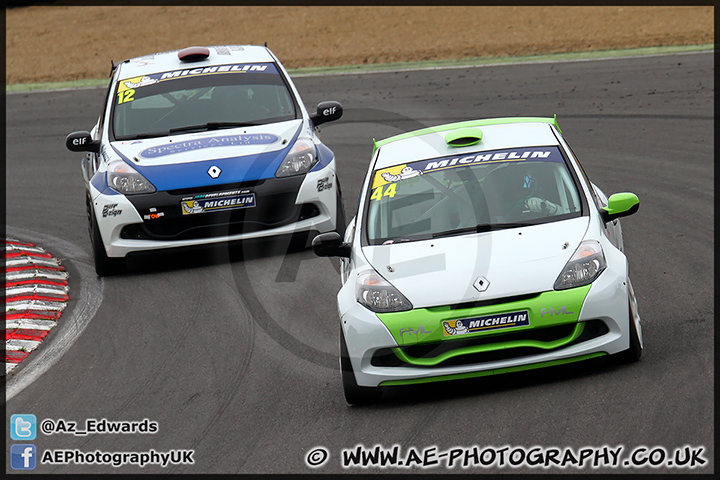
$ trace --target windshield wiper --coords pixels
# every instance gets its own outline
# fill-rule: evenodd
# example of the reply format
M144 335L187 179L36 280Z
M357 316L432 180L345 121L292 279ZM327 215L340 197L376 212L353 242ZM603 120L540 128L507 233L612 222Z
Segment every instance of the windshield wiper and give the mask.
M472 233L479 233L498 230L527 226L530 224L524 223L501 223L497 224L479 224L475 226L433 233L431 237L435 238Z
M483 224L477 225L477 232L480 233L490 231L522 227L532 225L524 222L516 222L514 223L510 223L488 224Z
M468 233L477 233L477 225L472 227L468 227L457 229L438 232L432 234L432 238L444 237L449 236L458 235Z
M223 128L232 128L241 127L256 126L260 123L246 122L209 122L204 124L189 126L179 127L170 129L169 132L170 134L180 132L184 132L196 130L198 131L209 130L207 131L215 130Z
M382 245L387 245L399 243L409 242L411 240L408 238L396 238L392 239L389 239L383 242L382 241Z

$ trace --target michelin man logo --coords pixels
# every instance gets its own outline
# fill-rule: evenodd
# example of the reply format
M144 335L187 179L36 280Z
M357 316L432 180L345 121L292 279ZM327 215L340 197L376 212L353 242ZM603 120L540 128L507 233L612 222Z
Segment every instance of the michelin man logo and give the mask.
M401 171L399 175L394 175L387 172L380 174L384 179L389 182L394 182L411 178L422 175L422 172L418 170L414 170L412 167L406 166Z
M443 322L443 326L445 330L448 335L461 335L469 333L468 329L462 322L462 320L457 320L455 323L455 327L453 327L447 322Z
M123 82L126 87L129 88L136 88L140 87L154 84L158 82L158 80L157 79L153 79L147 76L143 76L138 82L127 81Z
M201 205L196 201L191 201L187 202L183 202L182 204L184 211L185 214L191 214L202 213L203 209Z

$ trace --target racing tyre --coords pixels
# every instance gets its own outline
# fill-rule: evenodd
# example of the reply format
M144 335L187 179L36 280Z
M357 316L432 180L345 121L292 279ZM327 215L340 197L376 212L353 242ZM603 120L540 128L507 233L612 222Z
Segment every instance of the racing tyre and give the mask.
M382 391L381 387L363 387L358 385L356 381L350 360L342 328L341 327L340 350L340 363L344 393L345 398L348 404L355 405L361 405L370 404L379 401L382 395Z
M125 268L125 258L111 258L107 256L95 216L90 206L88 214L89 219L90 234L94 259L96 274L100 276L106 276L118 274L124 272Z

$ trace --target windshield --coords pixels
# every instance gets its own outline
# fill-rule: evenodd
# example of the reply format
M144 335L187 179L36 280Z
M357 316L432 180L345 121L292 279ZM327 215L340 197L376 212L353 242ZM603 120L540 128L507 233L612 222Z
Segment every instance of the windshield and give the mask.
M486 231L555 221L582 215L580 197L562 155L556 146L479 152L469 155L438 158L383 168L374 172L367 212L367 225L368 241L372 245Z
M122 140L162 136L177 132L187 132L263 124L295 119L297 111L291 93L274 63L217 66L173 71L126 79L119 81L112 114L112 123L115 139Z

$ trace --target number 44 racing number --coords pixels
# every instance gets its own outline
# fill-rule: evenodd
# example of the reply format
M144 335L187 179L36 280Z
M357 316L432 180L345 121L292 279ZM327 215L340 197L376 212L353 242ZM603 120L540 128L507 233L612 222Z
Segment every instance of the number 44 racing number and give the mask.
M373 192L371 196L371 200L380 201L384 197L388 197L393 198L396 194L396 183L392 183L387 185L387 189L382 186L376 188Z

